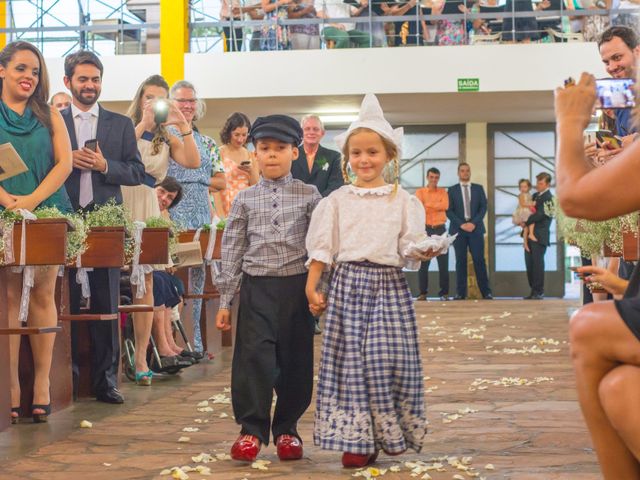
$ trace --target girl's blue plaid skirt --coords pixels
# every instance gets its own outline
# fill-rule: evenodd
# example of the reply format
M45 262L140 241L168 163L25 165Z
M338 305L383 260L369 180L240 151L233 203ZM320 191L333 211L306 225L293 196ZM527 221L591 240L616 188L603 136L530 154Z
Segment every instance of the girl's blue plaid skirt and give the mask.
M370 454L380 449L394 454L410 448L420 452L427 430L424 399L423 375L418 343L415 312L411 294L402 269L365 262L340 263L331 278L318 384L314 434L315 444L325 449L361 454Z

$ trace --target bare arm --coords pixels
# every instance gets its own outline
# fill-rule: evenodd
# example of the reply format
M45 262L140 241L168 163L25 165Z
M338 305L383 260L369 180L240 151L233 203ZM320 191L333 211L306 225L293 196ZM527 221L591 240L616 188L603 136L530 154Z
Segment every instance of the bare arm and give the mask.
M289 4L290 0L277 0L276 2L272 3L268 0L261 0L261 2L262 10L266 13L272 12L272 11L276 10L279 6L283 6Z
M226 178L223 172L217 172L211 177L210 182L210 189L217 191L226 190Z
M640 208L640 191L637 187L640 181L640 144L635 142L613 159L598 169L590 169L584 150L583 141L583 131L589 122L596 95L595 88L595 78L591 75L583 73L579 83L575 86L557 89L555 103L558 139L556 170L557 179L556 188L558 199L561 207L568 216L593 220L603 220L635 211ZM626 191L625 195L619 194Z
M310 312L317 316L321 314L326 307L324 295L317 290L326 264L312 259L310 266L305 290L309 304Z

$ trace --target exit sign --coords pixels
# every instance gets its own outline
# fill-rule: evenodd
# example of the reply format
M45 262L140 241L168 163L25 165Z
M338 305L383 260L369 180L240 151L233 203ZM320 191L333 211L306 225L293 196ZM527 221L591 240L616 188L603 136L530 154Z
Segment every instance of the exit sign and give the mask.
M479 91L479 87L480 87L478 78L459 78L457 81L458 92L462 92Z

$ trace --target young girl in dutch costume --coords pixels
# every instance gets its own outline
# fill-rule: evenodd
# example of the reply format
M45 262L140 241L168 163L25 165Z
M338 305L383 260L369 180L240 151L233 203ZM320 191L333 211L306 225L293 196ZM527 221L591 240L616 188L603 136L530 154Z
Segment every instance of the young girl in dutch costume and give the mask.
M421 261L437 256L431 250L410 255L410 248L425 238L424 209L420 201L397 185L402 129L393 129L385 119L375 95L366 95L358 119L336 140L343 153L343 174L348 184L347 163L355 176L355 181L342 187L320 202L313 213L307 237L309 274L306 291L312 313L327 311L317 394L314 434L315 444L325 449L343 451L342 463L346 467L362 467L373 462L381 449L391 455L399 455L410 448L420 452L427 430L422 369L418 343L416 319L411 294L402 267L418 270ZM326 300L318 290L321 275L335 265ZM388 164L393 164L396 180L395 185L385 183L384 172Z

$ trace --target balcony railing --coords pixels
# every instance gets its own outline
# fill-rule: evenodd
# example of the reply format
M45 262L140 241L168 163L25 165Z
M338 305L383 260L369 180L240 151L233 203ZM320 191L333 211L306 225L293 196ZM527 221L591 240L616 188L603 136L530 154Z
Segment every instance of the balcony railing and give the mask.
M280 50L307 48L386 47L437 45L462 45L486 43L594 41L599 33L609 25L620 24L638 27L640 8L566 10L562 0L506 0L506 4L498 6L479 5L470 8L462 7L463 0L447 0L442 9L433 9L415 5L403 10L403 15L381 14L378 0L368 3L357 16L343 16L331 18L287 18L287 7L281 7L277 14L264 15L258 5L251 5L243 0L229 0L242 15L232 19L220 19L220 0L192 0L190 15L190 51L196 53L219 51ZM0 30L6 32L8 41L20 39L33 42L48 56L62 56L79 48L91 49L102 55L159 52L159 3L122 0L118 4L101 0L91 0L85 4L93 9L82 10L82 2L78 2L77 11L70 11L68 3L58 1L28 0L31 10L19 11L26 3L9 0L9 28ZM344 0L354 11L360 0ZM325 5L316 3L316 8L320 9Z

